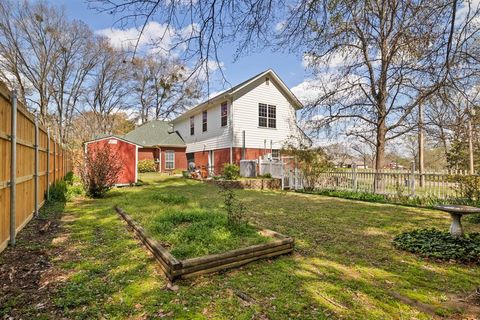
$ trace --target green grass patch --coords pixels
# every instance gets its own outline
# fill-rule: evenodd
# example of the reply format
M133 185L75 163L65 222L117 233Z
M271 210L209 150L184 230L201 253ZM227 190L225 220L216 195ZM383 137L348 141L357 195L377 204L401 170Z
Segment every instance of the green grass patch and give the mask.
M173 204L177 205L181 204L185 204L188 202L188 198L185 197L181 195L168 194L164 194L160 193L160 194L155 193L152 197L153 200L163 202L167 204Z
M153 217L151 223L148 224L148 229L153 237L161 240L167 243L171 252L176 258L183 259L214 253L218 253L245 246L265 242L270 239L259 235L255 229L245 223L234 227L227 225L227 218L225 214L219 213L212 213L208 211L200 209L178 210L169 211L163 214Z
M480 206L479 202L461 198L452 198L442 199L432 196L411 196L404 194L378 194L370 192L343 190L323 189L321 190L310 191L298 190L296 191L300 193L306 193L354 200L378 203L391 204L396 204L408 206L414 206L432 208L438 205L450 204Z
M393 241L394 246L399 249L418 254L424 257L445 260L452 260L467 263L480 263L480 233L473 233L467 234L462 238L455 238L451 236L449 232L432 228L430 229L419 229L403 233L397 236Z

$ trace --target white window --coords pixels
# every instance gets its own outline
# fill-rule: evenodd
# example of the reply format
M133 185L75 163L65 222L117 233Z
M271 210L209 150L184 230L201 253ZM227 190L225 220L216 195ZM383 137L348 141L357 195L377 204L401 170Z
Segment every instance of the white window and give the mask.
M175 168L175 154L173 150L167 150L165 153L165 167L167 170L171 170Z
M259 103L259 127L274 128L276 128L276 106L272 105L268 105L261 103Z

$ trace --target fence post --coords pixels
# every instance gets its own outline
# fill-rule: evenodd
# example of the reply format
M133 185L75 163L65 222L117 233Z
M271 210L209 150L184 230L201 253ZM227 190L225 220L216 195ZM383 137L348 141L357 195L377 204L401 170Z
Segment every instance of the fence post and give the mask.
M16 151L17 114L17 94L15 89L12 93L11 110L11 133L10 137L11 145L10 183L10 245L15 245L16 231L16 160L17 156Z
M57 142L55 140L55 135L54 135L53 152L53 182L55 185L56 179L56 172L57 166L56 168L57 156Z
M281 190L284 190L284 164L282 159L280 157L281 171Z
M34 215L38 217L38 181L39 177L38 166L38 154L39 150L38 133L38 118L36 115L35 120L35 133L34 154L34 167L35 165L34 174Z
M411 196L415 196L415 163L416 162L412 161L411 166Z
M47 186L46 191L46 200L49 201L50 199L49 195L50 183L50 141L50 130L48 127L47 132L47 165L46 182Z
M355 164L353 164L352 167L353 184L353 189L356 193L357 189L357 165Z

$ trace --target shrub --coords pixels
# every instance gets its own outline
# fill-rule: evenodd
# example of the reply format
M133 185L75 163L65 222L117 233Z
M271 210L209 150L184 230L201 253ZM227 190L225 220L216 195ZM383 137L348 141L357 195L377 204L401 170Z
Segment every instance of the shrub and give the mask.
M453 260L465 263L479 263L480 259L480 233L471 233L462 238L453 238L448 232L438 230L433 228L431 229L420 229L400 234L393 240L393 244L396 248L418 254L424 257L445 260Z
M261 178L267 179L271 179L272 177L271 173L265 173L265 174L258 176Z
M117 181L120 173L122 171L123 165L119 159L110 147L107 146L95 149L86 154L84 158L84 163L79 166L80 175L83 187L87 195L94 198L99 198L104 197L107 192L112 188Z
M456 186L455 188L459 196L465 200L467 204L473 204L480 203L480 175L476 175L464 176L458 175L453 177L453 181L457 182Z
M224 179L229 180L237 180L240 176L240 169L238 165L234 164L225 164L223 170L223 175Z
M221 184L221 192L224 197L223 202L224 200L224 206L227 213L228 226L233 228L243 224L244 220L244 216L245 208L244 204L239 200L238 200L234 191L232 187L228 184Z
M302 174L304 190L313 191L319 183L321 176L321 174L331 167L331 165L326 154L322 148L314 148L304 142L303 140L294 138L287 142L282 150L282 154L293 156Z
M58 181L50 186L49 193L49 201L56 202L54 201L65 202L67 199L67 183L64 181Z
M73 186L74 178L74 173L71 171L70 171L65 175L64 180L67 184L71 186L72 184Z
M142 173L151 172L155 172L157 171L155 162L153 161L155 160L147 159L143 159L145 160L140 160L138 163L138 172Z

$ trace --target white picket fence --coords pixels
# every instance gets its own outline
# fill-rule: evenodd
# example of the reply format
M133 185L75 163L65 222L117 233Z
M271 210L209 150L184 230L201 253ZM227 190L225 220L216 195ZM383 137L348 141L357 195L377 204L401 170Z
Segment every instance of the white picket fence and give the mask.
M421 173L413 170L372 170L351 168L353 169L332 169L321 174L318 180L318 189L345 190L391 195L404 195L422 197L429 197L441 199L446 199L454 197L458 197L458 184L453 177L458 176L468 176L469 172L462 170L455 170L440 172L425 172Z
M259 167L259 175L270 174L272 178L282 179L282 190L287 189L295 190L303 188L303 181L301 173L297 166L293 157L283 157L278 160L265 160L259 159L258 165Z

